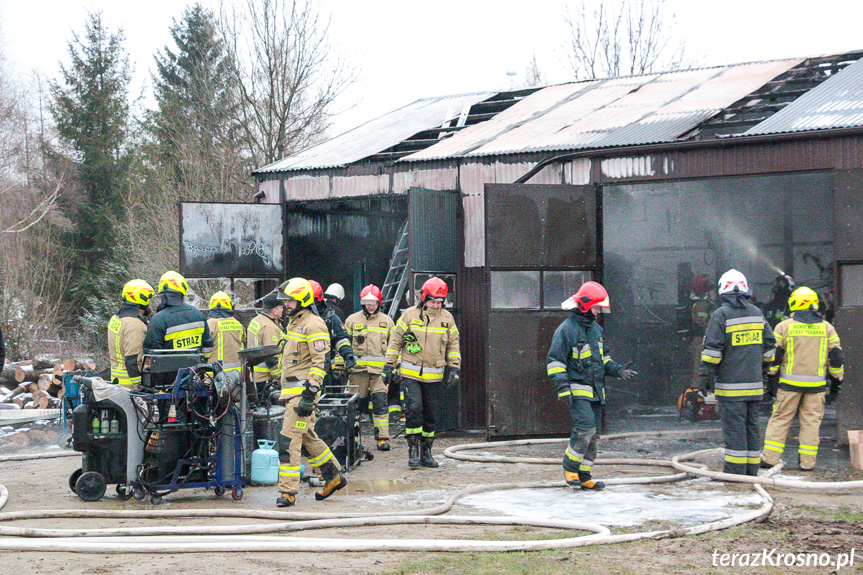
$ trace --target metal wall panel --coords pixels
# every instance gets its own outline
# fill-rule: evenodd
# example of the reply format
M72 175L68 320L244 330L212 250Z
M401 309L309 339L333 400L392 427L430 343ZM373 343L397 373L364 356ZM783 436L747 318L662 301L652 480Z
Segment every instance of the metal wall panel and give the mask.
M488 439L504 439L523 436L542 436L568 434L572 426L569 413L557 399L557 395L546 374L546 355L555 329L569 315L565 312L538 312L532 313L498 312L489 314L488 325L489 343L487 375Z
M414 271L449 273L457 273L459 258L459 237L457 216L460 198L457 192L412 188L409 192L410 244L410 256L411 266Z
M486 372L488 331L488 287L486 283L486 271L482 268L466 268L460 271L458 278L458 287L460 306L460 319L459 326L462 359L461 388L461 424L463 428L485 428L487 423L486 404L487 393Z

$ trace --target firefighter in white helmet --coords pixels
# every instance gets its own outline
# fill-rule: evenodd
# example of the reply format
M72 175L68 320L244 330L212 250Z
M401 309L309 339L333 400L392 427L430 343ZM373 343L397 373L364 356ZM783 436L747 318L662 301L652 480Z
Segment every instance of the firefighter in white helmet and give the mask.
M338 283L333 283L328 286L324 292L324 297L326 305L337 315L342 322L344 322L346 318L346 314L339 305L345 297L345 291L342 285Z
M756 476L760 462L761 440L757 421L758 407L763 395L764 380L775 353L775 341L772 329L759 308L751 303L748 283L742 272L732 269L721 276L717 285L721 305L711 316L706 329L700 371L702 388L707 392L715 387L715 395L718 401L725 444L724 473Z
M374 431L378 449L382 451L389 451L389 421L387 397L387 386L382 377L389 337L394 328L394 321L381 310L382 292L377 286L371 284L363 288L360 295L361 310L348 317L345 323L345 327L351 339L354 351L359 357L356 365L349 370L351 383L358 386L361 406L365 407L370 394L372 404Z

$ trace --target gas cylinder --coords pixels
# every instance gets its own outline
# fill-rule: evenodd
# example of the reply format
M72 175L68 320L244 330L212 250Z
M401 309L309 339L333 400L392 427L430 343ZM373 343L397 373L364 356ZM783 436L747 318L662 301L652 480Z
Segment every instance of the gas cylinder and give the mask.
M255 485L274 485L278 483L279 473L279 459L278 452L272 448L275 446L275 441L260 439L258 442L259 448L252 453L251 464L251 482Z

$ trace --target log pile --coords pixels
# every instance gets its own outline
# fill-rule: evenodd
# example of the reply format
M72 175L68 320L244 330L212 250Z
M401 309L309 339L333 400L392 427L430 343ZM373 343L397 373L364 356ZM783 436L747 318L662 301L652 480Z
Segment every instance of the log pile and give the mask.
M63 384L64 375L67 371L80 370L95 370L95 362L89 358L73 358L64 360L47 356L38 356L34 359L4 364L0 375L0 409L38 409L59 408L65 392Z

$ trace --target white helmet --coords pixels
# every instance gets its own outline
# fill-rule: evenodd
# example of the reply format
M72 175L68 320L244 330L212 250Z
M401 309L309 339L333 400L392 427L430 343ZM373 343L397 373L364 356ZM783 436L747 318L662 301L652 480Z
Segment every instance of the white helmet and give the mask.
M747 295L749 294L749 289L747 280L742 273L734 269L730 269L721 276L718 283L718 294L721 295L732 293L739 293Z
M338 283L334 283L329 285L324 293L325 296L330 296L340 300L344 299L345 295L344 289L342 285Z

